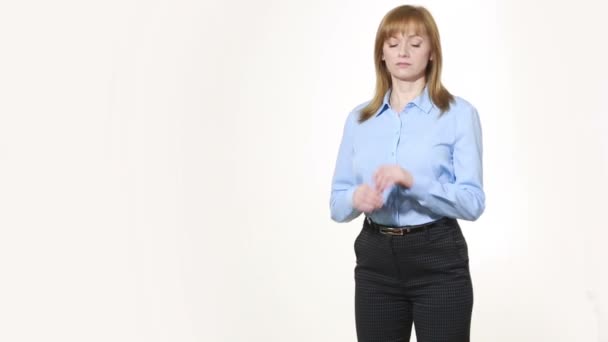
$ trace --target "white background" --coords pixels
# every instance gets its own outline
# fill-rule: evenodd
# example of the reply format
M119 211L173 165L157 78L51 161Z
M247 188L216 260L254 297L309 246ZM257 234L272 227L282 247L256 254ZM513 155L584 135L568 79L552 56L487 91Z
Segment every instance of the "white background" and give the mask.
M0 341L355 341L353 242L362 220L340 225L329 220L330 183L343 124L350 109L371 97L374 84L372 53L375 32L383 14L402 2L392 1L112 1L3 1L0 6ZM608 278L603 261L608 259L606 207L608 156L606 97L608 92L605 5L598 1L419 1L430 9L439 25L444 51L444 82L450 91L472 102L479 109L484 135L484 178L488 209L476 223L460 221L468 241L475 295L472 341L608 341Z

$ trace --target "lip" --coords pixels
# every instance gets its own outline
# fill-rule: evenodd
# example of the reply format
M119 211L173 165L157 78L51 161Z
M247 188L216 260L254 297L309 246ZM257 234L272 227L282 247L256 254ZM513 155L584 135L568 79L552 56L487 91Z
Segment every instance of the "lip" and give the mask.
M399 67L408 67L412 65L409 63L402 62L395 64Z

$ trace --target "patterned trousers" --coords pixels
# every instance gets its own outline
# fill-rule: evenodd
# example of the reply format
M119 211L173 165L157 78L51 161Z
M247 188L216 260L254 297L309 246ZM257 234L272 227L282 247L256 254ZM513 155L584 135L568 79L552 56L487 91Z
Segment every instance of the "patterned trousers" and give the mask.
M413 323L418 342L462 342L469 341L471 317L473 304L473 290L469 270L467 244L456 219L444 218L424 225L426 229L398 236L381 234L366 218L354 245L357 262L355 269L355 313L358 342L402 342L409 341Z

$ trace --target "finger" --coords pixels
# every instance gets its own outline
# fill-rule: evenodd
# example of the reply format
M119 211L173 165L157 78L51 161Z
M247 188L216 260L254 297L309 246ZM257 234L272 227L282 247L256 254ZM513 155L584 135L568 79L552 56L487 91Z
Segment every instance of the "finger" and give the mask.
M381 166L375 171L374 176L376 177L380 177L384 176L387 172L387 170L386 166Z
M382 207L383 203L382 197L378 194L376 193L372 193L367 199L366 197L365 205L368 205L374 208L378 208Z
M374 209L374 210L382 208L384 204L383 203L381 199L380 201L374 202L372 205L372 206Z
M372 196L368 198L367 198L365 202L363 202L363 206L366 207L370 208L372 210L382 207L382 202Z
M365 184L361 186L358 193L359 199L361 200L367 197L371 189L367 184Z
M368 195L369 191L369 187L365 186L361 186L357 191L353 199L353 204L357 209L361 210L361 206L366 202L366 198L370 195Z
M382 174L380 172L376 172L374 175L373 180L374 180L374 184L376 184L376 188L377 187L380 181Z
M381 191L379 191L379 188L377 183L374 187L375 188L370 188L368 192L369 197L370 196L374 196L379 193L381 193Z
M376 190L381 192L383 184L384 176L381 172L377 177L375 183L376 186L375 187Z
M380 181L379 185L378 190L380 193L384 192L384 191L387 187L390 180L386 175L382 175L384 176L380 179Z
M396 178L392 173L385 178L384 187L384 189L388 188L392 186L396 183Z
M362 206L373 207L375 207L377 202L374 198L370 196L370 197L365 198L362 202Z
M368 214L374 211L375 209L375 207L371 205L365 205L361 207L363 212Z
M383 179L382 187L382 191L386 190L392 183L392 177L390 175L386 175Z
M378 195L375 201L375 206L378 208L382 207L384 204L383 197L380 195Z
M392 173L387 173L384 178L383 181L383 185L384 189L388 188L393 182L394 184L394 177Z
M361 201L354 207L358 210L366 213L371 211L373 206L372 206L367 202Z
M384 179L382 185L381 192L383 192L393 183L389 180L391 179Z
M382 207L382 204L374 201L370 201L370 202L363 205L362 207L366 208L368 211L372 211L378 209Z
M373 189L367 185L365 185L365 186L362 190L361 194L363 199L364 199L369 197L372 192L373 194Z

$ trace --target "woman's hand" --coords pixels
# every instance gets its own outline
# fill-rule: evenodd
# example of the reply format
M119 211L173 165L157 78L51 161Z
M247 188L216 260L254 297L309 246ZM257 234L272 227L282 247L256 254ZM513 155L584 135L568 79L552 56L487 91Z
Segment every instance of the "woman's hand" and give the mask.
M353 195L353 206L359 211L366 213L370 213L375 210L382 207L383 203L382 193L375 190L366 184L361 184L355 191Z
M413 184L413 177L410 172L402 168L398 165L386 165L380 167L375 173L373 177L376 186L376 190L381 193L386 189L395 184L400 185L406 188L410 188Z

